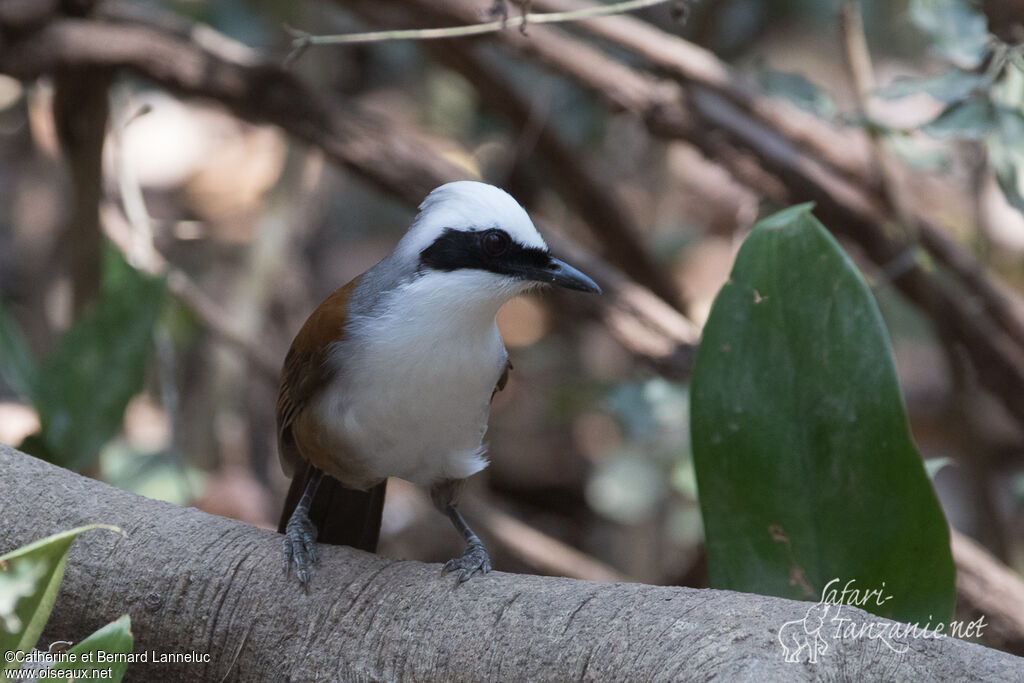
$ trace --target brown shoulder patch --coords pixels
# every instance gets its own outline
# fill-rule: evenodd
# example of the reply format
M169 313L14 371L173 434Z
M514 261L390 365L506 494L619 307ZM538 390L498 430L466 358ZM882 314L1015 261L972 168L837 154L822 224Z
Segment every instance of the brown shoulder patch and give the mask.
M276 412L279 452L285 470L290 472L297 457L301 457L290 430L298 417L316 394L328 384L333 377L333 371L326 366L327 351L330 344L343 338L343 330L347 314L349 300L359 280L358 277L333 293L316 308L306 321L294 339L284 361L276 408Z

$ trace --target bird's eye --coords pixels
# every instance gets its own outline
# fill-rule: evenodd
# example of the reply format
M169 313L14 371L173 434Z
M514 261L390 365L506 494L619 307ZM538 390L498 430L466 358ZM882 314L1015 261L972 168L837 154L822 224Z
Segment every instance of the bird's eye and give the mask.
M497 229L491 229L484 232L481 237L482 246L484 251L488 256L495 257L500 256L506 252L510 243L510 238L504 231Z

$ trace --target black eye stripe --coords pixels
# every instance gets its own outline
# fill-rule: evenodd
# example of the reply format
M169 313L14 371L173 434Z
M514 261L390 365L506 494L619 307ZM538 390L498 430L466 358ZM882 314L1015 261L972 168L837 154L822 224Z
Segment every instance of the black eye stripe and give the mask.
M546 250L535 247L526 247L512 240L504 231L497 229L482 231L463 231L446 228L438 238L420 253L420 263L422 267L448 272L460 269L478 269L511 276L519 275L526 268L534 269L547 267L552 261ZM494 249L487 244L492 240L496 240L494 246L499 242L503 243L501 249Z

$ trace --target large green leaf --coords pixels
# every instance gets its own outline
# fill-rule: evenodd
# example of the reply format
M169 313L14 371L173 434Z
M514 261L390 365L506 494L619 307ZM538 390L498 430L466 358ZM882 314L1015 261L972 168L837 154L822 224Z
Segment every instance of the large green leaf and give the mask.
M45 453L35 453L71 469L83 467L95 458L99 450L119 430L126 405L142 384L154 326L161 310L165 288L163 280L148 277L131 268L113 249L106 251L103 288L95 305L64 334L53 354L40 366L32 400L39 412L42 427L40 434Z
M127 662L113 662L100 660L97 653L102 652L109 661L109 655L120 654L130 654L133 650L133 640L129 615L125 615L101 628L68 650L68 655L75 655L79 661L55 664L53 671L66 671L70 674L64 678L52 678L48 680L64 681L68 683L89 678L88 672L112 670L109 676L103 675L104 679L118 683L122 679L128 664ZM83 653L93 653L89 661L81 661Z
M0 608L13 607L13 613L7 611L0 622L0 651L9 652L19 651L28 652L34 647L51 612L64 572L67 552L76 536L86 531L103 528L115 531L121 531L116 527L94 524L53 535L11 552L0 557ZM0 672L21 667L17 662L7 662L5 657L5 662L0 663Z
M739 251L730 279L716 299L697 354L691 390L691 426L693 453L706 533L710 581L714 587L817 601L828 582L836 578L861 590L880 589L893 599L863 606L883 616L919 623L951 618L954 602L954 575L947 524L910 435L883 321L866 283L841 248L812 214L810 204L785 210L759 223Z

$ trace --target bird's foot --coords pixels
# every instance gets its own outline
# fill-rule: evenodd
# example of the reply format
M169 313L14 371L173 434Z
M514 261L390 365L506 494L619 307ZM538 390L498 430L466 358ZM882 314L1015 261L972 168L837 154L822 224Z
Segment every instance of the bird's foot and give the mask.
M458 584L464 583L477 573L486 575L491 569L491 564L488 552L481 542L477 541L468 544L464 553L461 557L449 560L442 569L442 575L454 571L458 571Z
M317 561L316 541L317 530L304 509L297 508L287 523L282 546L283 554L282 567L287 576L294 562L296 576L303 587L307 592L310 579L312 578L314 566Z
M521 5L522 22L519 27L521 35L528 36L527 29L528 20L532 7L532 0L522 0Z
M507 0L495 0L492 6L488 11L488 16L494 19L501 19L502 27L503 30L506 26L509 15Z

